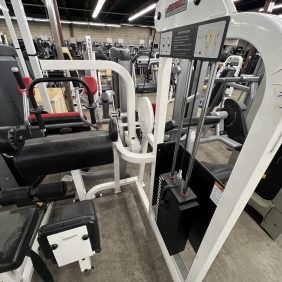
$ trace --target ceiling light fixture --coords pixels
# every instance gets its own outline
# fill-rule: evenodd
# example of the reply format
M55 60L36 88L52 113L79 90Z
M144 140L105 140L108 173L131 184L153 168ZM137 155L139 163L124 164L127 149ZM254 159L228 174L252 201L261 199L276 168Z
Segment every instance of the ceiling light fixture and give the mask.
M128 21L130 22L149 12L150 11L155 9L157 4L155 3L142 10L134 15L130 17L129 17Z
M278 9L282 8L282 4L277 4L279 5L275 5L272 10Z
M269 8L268 12L272 12L274 10L282 8L282 4L277 4L279 5L276 5L272 7L270 7L270 10ZM264 10L264 8L260 8L259 11L259 12L263 12Z
M92 16L94 19L97 18L97 17L99 14L106 0L98 0L98 2L93 12Z

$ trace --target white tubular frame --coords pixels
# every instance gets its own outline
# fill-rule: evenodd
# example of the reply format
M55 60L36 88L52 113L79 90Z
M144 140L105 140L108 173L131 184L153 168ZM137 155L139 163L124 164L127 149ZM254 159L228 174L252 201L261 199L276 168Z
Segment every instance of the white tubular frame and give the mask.
M260 180L282 143L282 99L280 95L282 91L282 65L281 60L276 59L282 57L282 22L278 17L256 13L240 13L232 15L227 37L243 39L249 42L259 50L264 62L266 79L265 94L261 106L258 111L241 152L230 177L222 197L212 219L193 264L187 277L186 281L202 281L231 231L258 184Z
M278 58L282 58L282 20L275 16L256 13L237 13L232 0L202 0L199 6L194 5L193 1L188 1L188 7L186 11L170 17L164 18L165 11L171 2L170 0L159 1L156 10L156 14L161 11L162 19L156 22L157 31L164 31L179 27L229 15L231 19L227 35L227 39L242 39L248 41L259 50L265 65L266 86L263 100L241 152L233 170L222 197L212 219L187 277L178 277L177 281L202 281L231 231L259 182L282 142L282 62ZM160 72L158 80L168 84ZM175 280L175 273L179 273L177 266L171 273ZM161 246L164 256L168 255ZM169 58L164 58L164 62L168 62ZM158 91L158 96L164 93ZM157 143L163 141L158 139ZM160 123L165 123L163 119ZM152 172L152 181L154 176Z
M24 8L21 0L11 0L11 2L18 24L26 49L28 53L29 58L31 65L35 78L41 78L43 77L42 72L40 68L38 57L36 55L36 51L33 42L33 40L28 23L24 10ZM50 113L53 113L53 111L49 98L45 85L46 84L42 84L37 88L39 88L44 108Z
M18 55L21 66L23 71L23 75L27 77L29 76L29 73L22 53L18 42L15 30L13 26L12 21L10 17L8 8L7 8L5 0L0 0L0 6L2 7L2 11L5 19L6 24L8 28L14 47L15 48Z
M42 71L53 70L74 70L72 69L79 70L94 70L109 69L119 74L119 75L125 83L125 88L126 86L125 92L127 96L127 106L128 128L128 136L129 140L137 140L136 136L135 123L135 87L132 79L130 75L126 69L119 64L109 61L104 61L98 60L94 61L88 60L40 60L41 67Z

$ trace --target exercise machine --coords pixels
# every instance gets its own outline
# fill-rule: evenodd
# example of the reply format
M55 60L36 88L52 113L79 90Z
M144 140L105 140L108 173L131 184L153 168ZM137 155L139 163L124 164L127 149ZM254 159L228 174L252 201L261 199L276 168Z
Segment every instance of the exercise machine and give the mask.
M160 58L157 90L155 119L148 100L143 98L139 105L140 126L143 133L142 145L136 151L135 92L134 84L127 71L119 65L108 61L40 61L42 70L98 69L102 66L119 73L126 87L127 101L127 123L119 126L119 133L124 125L126 129L126 149L120 138L112 143L115 171L115 181L98 185L87 192L77 173L75 180L80 199L93 199L103 191L112 188L116 193L121 192L121 186L132 184L136 187L150 224L159 244L173 279L177 281L202 281L208 270L262 177L281 145L282 116L281 107L281 62L272 58L281 57L281 51L278 46L282 45L282 22L278 17L256 13L237 13L233 1L209 0L181 2L181 6L172 5L170 0L158 2L156 9L156 29L161 33ZM240 38L249 41L259 49L265 66L265 86L262 100L226 186L201 163L195 157L216 75L216 66L225 38ZM193 149L189 151L178 142L163 144L166 118L168 97L172 62L174 57L188 61L187 79L185 85L185 100L190 96L195 98L205 82L205 74L210 73L205 101L199 119ZM119 158L140 165L139 175L124 179L119 179ZM179 253L185 247L187 239L198 253L189 271L185 266ZM144 167L146 163L152 164L149 198L143 188ZM183 43L185 52L178 53L177 45ZM261 26L264 26L264 37L254 36L262 31ZM199 68L192 69L195 63ZM152 150L147 150L150 143Z

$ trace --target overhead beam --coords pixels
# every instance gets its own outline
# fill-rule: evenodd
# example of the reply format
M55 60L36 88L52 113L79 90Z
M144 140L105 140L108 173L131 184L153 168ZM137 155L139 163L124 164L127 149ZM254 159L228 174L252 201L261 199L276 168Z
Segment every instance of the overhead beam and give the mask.
M63 7L61 6L57 8L60 10L78 11L93 12L93 10L80 8L75 8ZM122 16L129 16L132 14L126 13L112 12L104 11L99 12L102 14L103 14L121 15ZM24 6L39 7L46 7L42 4L37 4L23 3ZM152 16L149 16L145 15L142 17L147 18L152 18ZM12 5L10 4L12 3L8 2L6 3Z
M63 7L64 7L66 11L66 14L68 18L70 18L70 14L68 9L66 9L67 8L66 3L66 1L64 0L62 0Z

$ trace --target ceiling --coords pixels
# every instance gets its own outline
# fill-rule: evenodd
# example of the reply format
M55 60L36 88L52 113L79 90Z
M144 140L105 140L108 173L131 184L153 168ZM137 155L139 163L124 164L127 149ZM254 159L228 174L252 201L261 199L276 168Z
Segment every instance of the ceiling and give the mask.
M128 23L128 17L155 2L154 0L106 0L106 1L98 17L95 21L98 22L114 24ZM91 16L98 0L57 0L60 15L62 20L81 21L91 21L93 20ZM47 16L46 9L44 5L44 0L22 0L25 10L27 16L37 18L46 18ZM239 11L257 10L263 7L266 0L239 0L234 3ZM154 11L153 11L145 15L134 21L134 24L139 24L153 26L154 24ZM274 14L282 14L282 8L273 11ZM12 11L11 4L9 4L9 0L7 0L7 5L10 11ZM276 0L276 4L282 4L282 0Z

